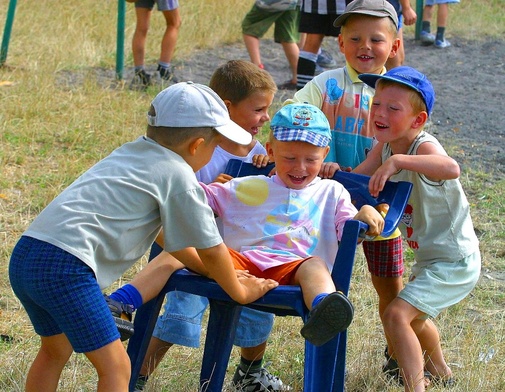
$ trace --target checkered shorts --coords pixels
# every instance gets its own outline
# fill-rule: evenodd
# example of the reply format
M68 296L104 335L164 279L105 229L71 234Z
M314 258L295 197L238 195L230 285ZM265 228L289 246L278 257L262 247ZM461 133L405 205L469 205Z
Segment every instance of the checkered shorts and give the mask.
M368 270L372 275L380 277L398 277L402 276L404 271L403 256L402 237L400 236L395 238L378 241L363 241L363 247L368 266Z
M11 256L9 267L9 276L12 288L26 310L37 334L48 337L63 333L67 336L74 350L81 353L93 351L119 339L119 334L113 318L91 268L69 253L51 244L24 235L16 245Z

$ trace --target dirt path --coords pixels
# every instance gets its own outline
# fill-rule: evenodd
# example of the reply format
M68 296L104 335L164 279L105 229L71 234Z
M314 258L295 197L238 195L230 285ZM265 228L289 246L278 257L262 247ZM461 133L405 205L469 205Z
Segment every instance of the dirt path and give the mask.
M445 50L421 46L412 39L407 38L405 42L406 58L405 64L415 67L427 74L434 85L437 95L437 100L432 118L433 124L431 131L449 150L451 154L462 165L463 171L467 165L477 166L490 173L490 177L496 179L505 178L505 116L500 112L505 99L505 42L496 40L488 41L466 41L454 38L451 47ZM183 79L207 84L216 67L229 59L248 59L247 53L242 42L214 49L195 52L190 58L177 62L178 74ZM266 68L279 84L289 78L288 66L280 45L276 44L271 40L263 40L261 44L262 57ZM339 66L344 65L344 57L337 50L337 45L335 39L327 39L323 44L335 57ZM291 96L293 92L280 91L275 98L282 101Z

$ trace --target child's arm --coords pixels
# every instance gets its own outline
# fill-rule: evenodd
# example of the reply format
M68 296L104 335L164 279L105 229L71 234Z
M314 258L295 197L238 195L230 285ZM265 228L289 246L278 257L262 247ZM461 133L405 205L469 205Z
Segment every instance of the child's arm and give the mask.
M427 142L420 145L416 155L394 154L383 163L375 172L371 177L369 184L369 189L372 196L377 196L384 186L386 181L394 174L401 170L407 170L425 175L429 179L433 181L438 181L458 178L460 174L460 168L456 161L447 155L444 150L432 143Z
M215 280L232 299L241 304L244 304L252 302L264 295L268 291L278 286L278 284L275 280L244 276L238 279L228 249L223 242L219 245L205 249L196 249L204 266L209 274L208 276Z
M380 167L382 163L382 159L381 155L384 143L380 142L373 147L371 151L367 154L366 159L353 170L351 171L353 172L370 176Z
M369 229L366 234L370 236L378 236L383 231L384 227L384 220L380 213L373 207L369 205L363 205L356 215L355 215L354 219L361 221L369 225Z

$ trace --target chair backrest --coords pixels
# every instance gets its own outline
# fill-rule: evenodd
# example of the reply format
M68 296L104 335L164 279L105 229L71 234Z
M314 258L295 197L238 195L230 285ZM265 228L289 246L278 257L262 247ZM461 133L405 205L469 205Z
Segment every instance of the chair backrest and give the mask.
M381 235L386 238L392 234L400 222L412 189L412 184L404 181L397 182L387 181L384 188L375 199L369 192L368 189L369 176L343 171L337 171L333 178L339 182L348 190L355 205L358 208L365 204L375 206L382 203L386 203L390 206L385 218L385 226ZM259 168L250 163L247 163L237 159L231 159L228 163L225 172L233 177L241 177L251 175L268 175L274 167L274 164L270 164L265 167Z

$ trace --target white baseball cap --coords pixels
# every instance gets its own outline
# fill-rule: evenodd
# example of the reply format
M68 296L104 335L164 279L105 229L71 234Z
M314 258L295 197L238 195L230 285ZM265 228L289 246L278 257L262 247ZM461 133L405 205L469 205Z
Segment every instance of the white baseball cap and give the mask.
M147 120L149 125L155 127L180 127L184 128L197 127L213 127L221 134L232 141L242 145L248 145L252 140L252 135L230 119L228 111L226 106L222 99L211 89L207 86L189 81L175 84L170 86L162 91L155 97L151 103L155 110L155 115L147 114Z

